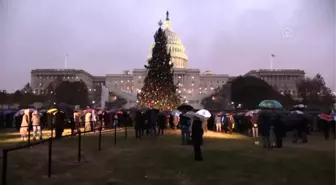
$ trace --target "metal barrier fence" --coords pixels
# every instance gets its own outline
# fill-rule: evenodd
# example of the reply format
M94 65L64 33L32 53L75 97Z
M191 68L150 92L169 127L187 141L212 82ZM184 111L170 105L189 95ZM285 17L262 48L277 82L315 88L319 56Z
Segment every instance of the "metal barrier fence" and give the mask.
M52 153L53 141L61 138L72 137L77 135L78 140L77 153L77 161L81 163L82 139L82 134L89 133L96 133L94 132L98 130L98 151L102 150L101 144L102 140L102 132L107 132L114 131L114 143L116 146L117 142L117 125L114 125L114 128L110 129L107 127L101 127L93 129L89 131L85 131L83 132L79 131L78 133L73 133L69 135L65 135L59 138L53 138L53 129L51 129L51 135L48 139L37 141L33 143L31 143L30 138L30 130L28 130L28 137L27 144L24 145L11 148L7 148L2 151L3 155L2 172L2 185L7 185L8 161L8 155L11 151L15 151L23 149L42 144L48 142L48 168L47 172L48 178L51 178L52 172ZM125 123L124 129L120 129L125 131L125 140L127 140L127 126ZM101 130L104 128L104 131Z

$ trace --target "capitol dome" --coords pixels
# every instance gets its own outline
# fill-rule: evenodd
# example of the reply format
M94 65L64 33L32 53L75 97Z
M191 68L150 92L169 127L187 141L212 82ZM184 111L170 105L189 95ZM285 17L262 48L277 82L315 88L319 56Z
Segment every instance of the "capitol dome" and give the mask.
M169 19L169 13L167 12L165 21L163 23L163 28L165 33L167 37L167 49L169 53L170 51L171 57L171 61L174 65L174 68L187 68L187 64L188 58L186 54L185 53L185 49L180 39L176 33L172 31L171 26L171 22ZM150 56L149 54L148 60L150 60L152 56L152 50L154 46L154 44L153 44L150 51Z

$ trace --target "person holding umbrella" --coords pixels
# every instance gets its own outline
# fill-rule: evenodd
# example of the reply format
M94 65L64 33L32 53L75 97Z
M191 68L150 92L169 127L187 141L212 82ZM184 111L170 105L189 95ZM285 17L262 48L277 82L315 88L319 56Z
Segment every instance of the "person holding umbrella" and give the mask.
M203 142L203 133L204 133L202 125L203 122L202 121L199 117L195 116L193 120L192 127L192 134L191 134L194 151L194 160L197 161L202 161L203 159L201 150L201 146Z
M202 123L211 117L211 113L208 111L204 109L202 109L200 110L194 114L193 119L191 131L193 133L191 134L194 150L194 157L195 161L202 161L203 159L201 150L201 146L203 143L203 135L204 133ZM188 114L189 112L185 113Z
M35 111L32 113L32 117L33 133L33 140L36 140L36 134L38 134L40 140L42 140L42 133L40 123L40 116L38 112L39 111Z
M21 123L20 131L21 139L24 141L28 140L27 139L28 132L30 120L29 113L29 109L25 110L24 111L24 112Z

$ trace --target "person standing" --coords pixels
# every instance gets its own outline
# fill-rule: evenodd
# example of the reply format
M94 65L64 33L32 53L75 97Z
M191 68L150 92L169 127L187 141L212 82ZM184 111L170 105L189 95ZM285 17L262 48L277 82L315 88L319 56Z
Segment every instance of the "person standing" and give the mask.
M173 118L173 129L176 130L178 126L179 120L179 116L174 115Z
M232 134L235 122L233 117L232 114L229 114L228 118L228 122L227 129L229 134Z
M221 130L222 124L222 114L223 113L219 112L216 117L215 119L216 131L217 132L221 133L221 132L222 128Z
M92 110L91 119L91 127L92 129L90 130L93 130L94 133L98 127L97 126L97 119L96 110Z
M179 121L180 119L181 135L181 144L184 145L188 144L188 139L189 141L190 134L189 130L190 122L191 121L190 118L184 115L186 113L182 113L181 115L180 113L180 117Z
M156 136L157 134L157 116L158 110L154 109L151 110L150 118L151 134L152 136Z
M258 116L257 114L253 114L251 118L252 130L252 137L257 138L259 136L258 127Z
M159 136L164 134L164 130L166 123L166 121L167 119L165 114L161 113L160 115L159 113L158 120L158 134Z
M29 118L29 114L24 113L22 118L20 130L21 139L24 141L28 140L27 139L28 132L30 119Z
M136 111L135 122L135 126L136 138L140 138L141 140L142 132L142 127L143 123L141 123L145 120L143 120L143 116L141 112L142 111Z
M59 111L57 111L57 113L55 115L55 124L56 138L61 138L64 130L65 114L63 112Z
M282 118L280 114L277 114L274 120L274 131L276 143L276 148L282 148L283 144L281 143L283 143L283 139L285 130L284 128L284 124L282 120Z
M40 116L38 112L36 111L34 111L32 115L32 119L33 131L33 140L36 140L36 135L38 134L40 140L42 140L42 132L40 122Z
M85 115L85 126L84 131L88 131L86 130L92 131L91 122L91 115L93 115L89 112L88 111Z
M76 131L77 135L80 131L80 122L81 124L80 116L79 112L75 111L74 114L74 123L75 127L74 131Z
M193 120L192 127L192 135L191 133L193 145L194 151L194 160L197 161L202 161L203 159L201 150L201 146L203 142L203 136L204 130L203 132L202 122L199 118L195 116Z
M271 148L270 137L270 132L271 116L269 112L270 111L264 110L260 113L258 120L259 122L259 127L261 134L263 143L263 147L266 148Z

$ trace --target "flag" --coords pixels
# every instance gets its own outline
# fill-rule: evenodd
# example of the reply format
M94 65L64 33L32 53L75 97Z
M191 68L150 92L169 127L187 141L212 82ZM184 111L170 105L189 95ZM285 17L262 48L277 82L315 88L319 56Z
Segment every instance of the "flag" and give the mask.
M271 54L271 57L275 57L275 54Z

